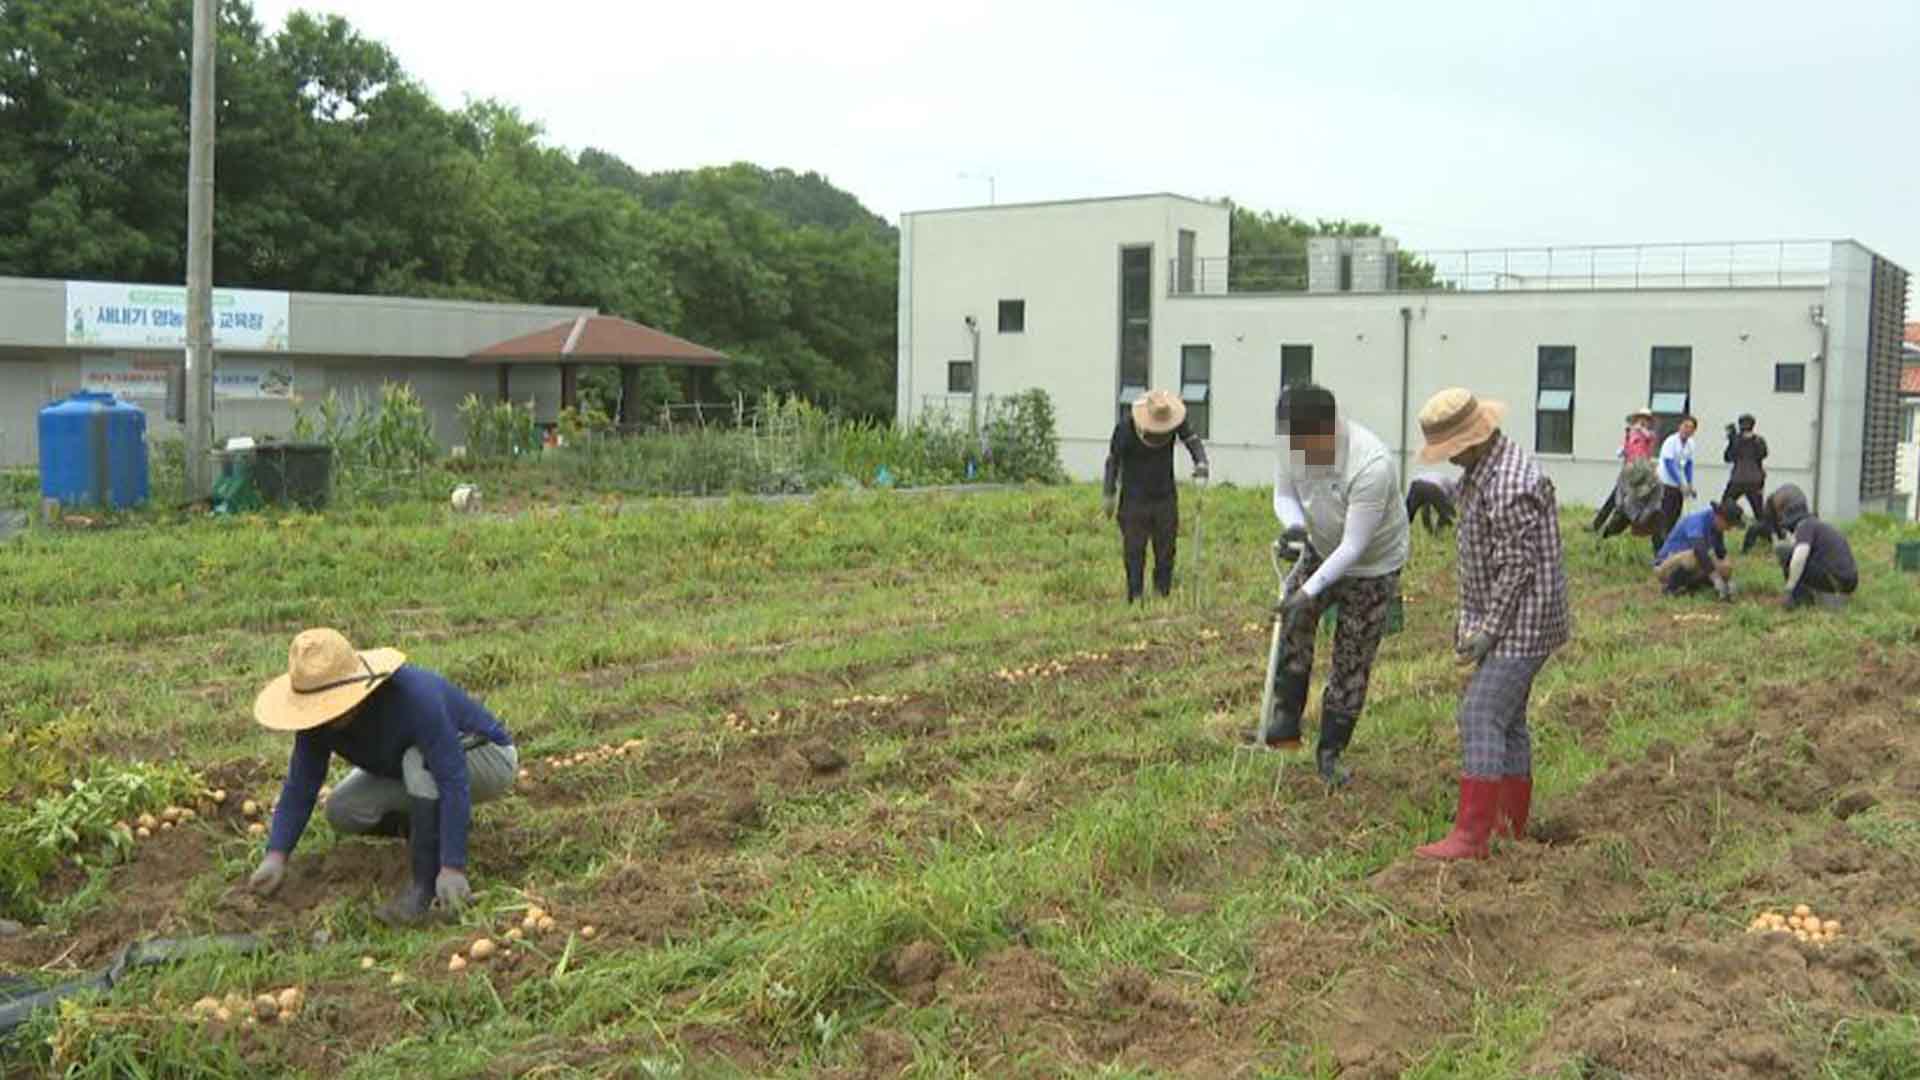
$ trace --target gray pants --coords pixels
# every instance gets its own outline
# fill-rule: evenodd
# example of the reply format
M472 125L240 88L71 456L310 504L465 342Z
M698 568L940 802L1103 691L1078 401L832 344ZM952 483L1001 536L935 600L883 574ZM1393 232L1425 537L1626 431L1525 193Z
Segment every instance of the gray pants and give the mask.
M372 832L386 814L407 814L411 797L438 799L438 784L425 766L418 748L406 750L402 760L403 779L397 780L377 776L356 767L332 792L325 809L327 820L336 831L348 835ZM485 743L466 752L471 802L476 805L503 796L512 789L519 773L517 748Z
M1463 774L1481 779L1531 775L1531 741L1526 709L1534 680L1547 661L1547 656L1509 658L1493 657L1484 661L1472 675L1456 716L1463 750Z

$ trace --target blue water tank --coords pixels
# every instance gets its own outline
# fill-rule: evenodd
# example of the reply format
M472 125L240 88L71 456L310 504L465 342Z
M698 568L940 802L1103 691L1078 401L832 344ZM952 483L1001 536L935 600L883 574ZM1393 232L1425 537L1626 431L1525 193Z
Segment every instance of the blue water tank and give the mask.
M70 506L107 506L123 508L139 505L148 499L149 469L145 438L146 418L142 410L107 393L81 392L42 408L38 415L38 438L42 496Z

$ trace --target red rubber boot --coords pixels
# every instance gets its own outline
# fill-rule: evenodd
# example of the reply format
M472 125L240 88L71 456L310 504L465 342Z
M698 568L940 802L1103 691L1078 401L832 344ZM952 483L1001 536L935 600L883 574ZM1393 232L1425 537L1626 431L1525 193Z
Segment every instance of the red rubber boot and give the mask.
M1486 859L1489 854L1489 837L1493 830L1498 812L1501 783L1500 779L1463 776L1460 782L1459 804L1453 831L1443 840L1416 848L1415 853L1418 857L1435 860Z
M1502 776L1500 781L1498 815L1494 835L1519 840L1526 839L1531 799L1531 776L1524 774Z

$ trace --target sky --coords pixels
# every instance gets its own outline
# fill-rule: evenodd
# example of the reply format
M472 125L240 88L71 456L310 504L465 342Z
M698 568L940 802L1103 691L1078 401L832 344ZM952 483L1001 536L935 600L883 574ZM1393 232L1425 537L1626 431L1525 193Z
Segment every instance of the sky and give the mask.
M915 209L1167 191L1303 216L1373 220L1416 252L1547 244L1851 238L1920 272L1920 1L1832 0L1818 5L1688 0L1391 2L993 0L637 3L630 0L253 0L257 17L272 32L292 9L339 15L388 48L446 106L486 97L512 104L569 151L598 147L645 171L745 162L821 173L890 220Z

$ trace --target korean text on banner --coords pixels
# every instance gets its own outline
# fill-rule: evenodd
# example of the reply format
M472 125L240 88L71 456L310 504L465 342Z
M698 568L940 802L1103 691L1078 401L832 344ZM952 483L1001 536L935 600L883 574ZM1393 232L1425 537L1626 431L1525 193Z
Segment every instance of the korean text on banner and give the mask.
M165 399L167 372L179 362L153 358L124 358L112 356L89 356L82 359L82 387L88 391L108 392L127 399ZM215 360L214 389L217 400L290 401L293 387L292 365L286 361L234 360L221 358Z
M186 289L174 287L71 281L66 283L66 343L70 346L101 346L139 348L186 347ZM215 347L221 350L247 352L287 352L290 346L289 293L231 289L216 289L213 293Z

